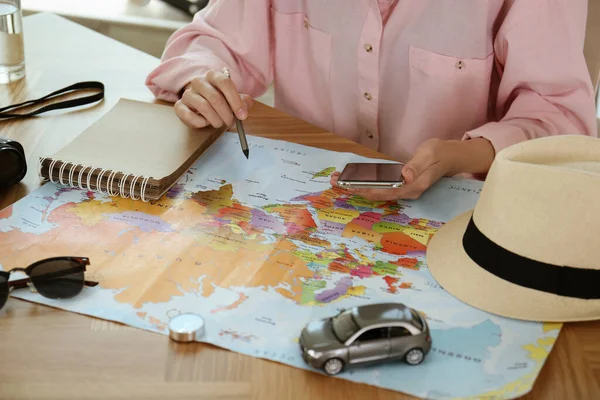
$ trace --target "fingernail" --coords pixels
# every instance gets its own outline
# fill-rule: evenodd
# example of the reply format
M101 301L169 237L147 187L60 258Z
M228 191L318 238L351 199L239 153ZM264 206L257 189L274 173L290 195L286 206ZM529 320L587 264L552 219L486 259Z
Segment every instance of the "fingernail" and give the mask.
M240 108L237 112L236 115L237 115L239 119L246 119L247 117L247 112L244 108Z
M406 179L412 181L414 179L415 175L415 174L414 170L409 168L410 169L407 169L405 173L406 177Z

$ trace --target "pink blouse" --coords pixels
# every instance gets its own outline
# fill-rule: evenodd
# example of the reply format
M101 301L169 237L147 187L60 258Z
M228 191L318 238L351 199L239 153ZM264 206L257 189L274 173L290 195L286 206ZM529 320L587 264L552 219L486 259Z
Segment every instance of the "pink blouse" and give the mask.
M548 135L567 134L597 135L593 87L583 54L587 7L587 0L357 0L212 0L207 7L196 15L193 22L174 33L167 43L160 65L148 75L146 84L159 99L176 102L182 88L193 78L212 68L220 70L227 65L240 92L256 97L265 92L270 83L274 82L276 107L292 115L403 161L408 160L420 143L430 138L451 139L488 138L497 151L520 141Z

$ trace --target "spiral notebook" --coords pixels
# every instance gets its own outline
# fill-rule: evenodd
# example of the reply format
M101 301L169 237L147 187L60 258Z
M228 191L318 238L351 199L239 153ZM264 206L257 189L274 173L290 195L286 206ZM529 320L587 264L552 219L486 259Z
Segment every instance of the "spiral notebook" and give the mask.
M222 134L227 127L217 129L210 127L199 129L188 128L178 119L171 106L149 103L126 99L121 99L109 111L66 146L54 154L39 159L39 174L42 179L69 186L136 200L149 201L156 200L163 196Z

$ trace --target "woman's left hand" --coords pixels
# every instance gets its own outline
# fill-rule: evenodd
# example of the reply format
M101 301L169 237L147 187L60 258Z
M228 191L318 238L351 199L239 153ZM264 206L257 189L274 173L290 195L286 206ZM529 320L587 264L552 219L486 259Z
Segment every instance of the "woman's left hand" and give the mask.
M427 140L418 147L412 159L406 163L402 170L402 174L405 182L402 187L395 189L348 189L349 191L372 201L387 201L403 199L417 199L428 189L442 177L455 175L461 173L469 173L474 174L487 173L494 159L495 153L492 143L482 137L463 141L447 141L436 139ZM336 172L331 175L331 186L337 186L337 180L340 174Z

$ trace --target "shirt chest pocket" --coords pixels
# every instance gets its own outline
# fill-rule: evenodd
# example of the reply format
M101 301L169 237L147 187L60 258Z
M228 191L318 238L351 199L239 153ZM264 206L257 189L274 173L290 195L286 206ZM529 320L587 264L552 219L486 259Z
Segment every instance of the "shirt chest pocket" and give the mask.
M272 9L273 32L274 38L273 61L275 84L275 97L276 105L283 110L327 130L331 130L331 98L330 85L332 36L327 33L312 26L309 20L303 12L285 13Z
M473 129L486 123L488 119L488 111L492 72L494 57L493 53L482 58L460 58L441 54L431 51L412 46L409 51L410 74L409 97L407 104L410 109L405 114L410 121L404 121L411 125L436 136L448 139L460 139L466 131Z

